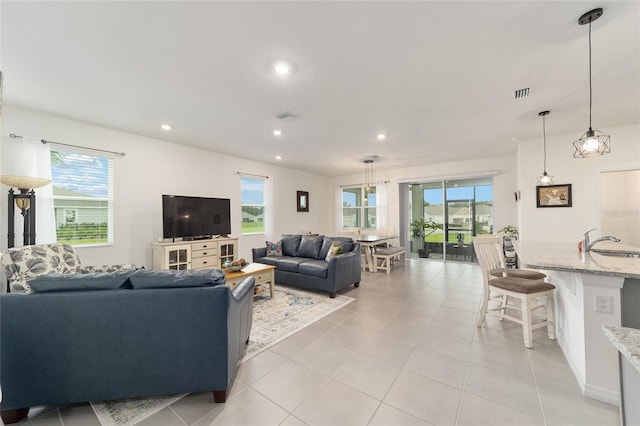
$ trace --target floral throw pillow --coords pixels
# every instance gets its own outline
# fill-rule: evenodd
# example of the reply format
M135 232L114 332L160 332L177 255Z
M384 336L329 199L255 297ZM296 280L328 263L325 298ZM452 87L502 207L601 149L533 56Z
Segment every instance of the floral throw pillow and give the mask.
M332 243L326 256L325 261L329 262L332 258L343 253L342 248L342 246L334 242L335 243Z
M267 241L266 244L267 252L267 256L282 256L282 241L274 242Z

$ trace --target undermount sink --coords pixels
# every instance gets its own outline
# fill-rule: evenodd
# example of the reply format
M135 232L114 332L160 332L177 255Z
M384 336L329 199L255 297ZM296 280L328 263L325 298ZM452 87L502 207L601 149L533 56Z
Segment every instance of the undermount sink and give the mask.
M634 251L618 251L610 250L596 249L592 249L591 251L598 254L605 256L612 257L635 258L640 258L640 252Z

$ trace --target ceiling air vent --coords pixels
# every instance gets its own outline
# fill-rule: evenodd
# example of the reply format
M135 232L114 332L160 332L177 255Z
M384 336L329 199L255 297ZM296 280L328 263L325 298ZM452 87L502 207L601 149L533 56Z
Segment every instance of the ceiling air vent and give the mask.
M525 88L523 89L515 90L514 95L515 93L515 99L518 99L526 97L530 94L529 93L530 88Z
M280 120L294 120L300 117L298 115L288 111L283 111L275 114L275 117Z

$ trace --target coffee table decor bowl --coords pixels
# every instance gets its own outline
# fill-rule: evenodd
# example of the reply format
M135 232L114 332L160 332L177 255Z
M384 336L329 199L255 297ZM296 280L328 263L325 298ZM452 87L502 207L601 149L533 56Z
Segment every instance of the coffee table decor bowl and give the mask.
M251 263L248 262L243 258L240 259L232 262L227 261L224 266L226 270L233 272L237 272L243 269Z

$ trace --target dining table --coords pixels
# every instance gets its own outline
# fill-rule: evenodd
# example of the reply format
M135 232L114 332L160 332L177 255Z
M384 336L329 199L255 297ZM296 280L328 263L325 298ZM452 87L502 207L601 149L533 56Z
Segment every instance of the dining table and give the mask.
M386 246L391 245L392 242L398 238L398 236L393 236L374 235L369 234L365 235L355 236L355 241L359 242L365 254L366 265L368 270L371 272L376 272L376 268L374 263L374 259L373 255L376 248L380 246Z

